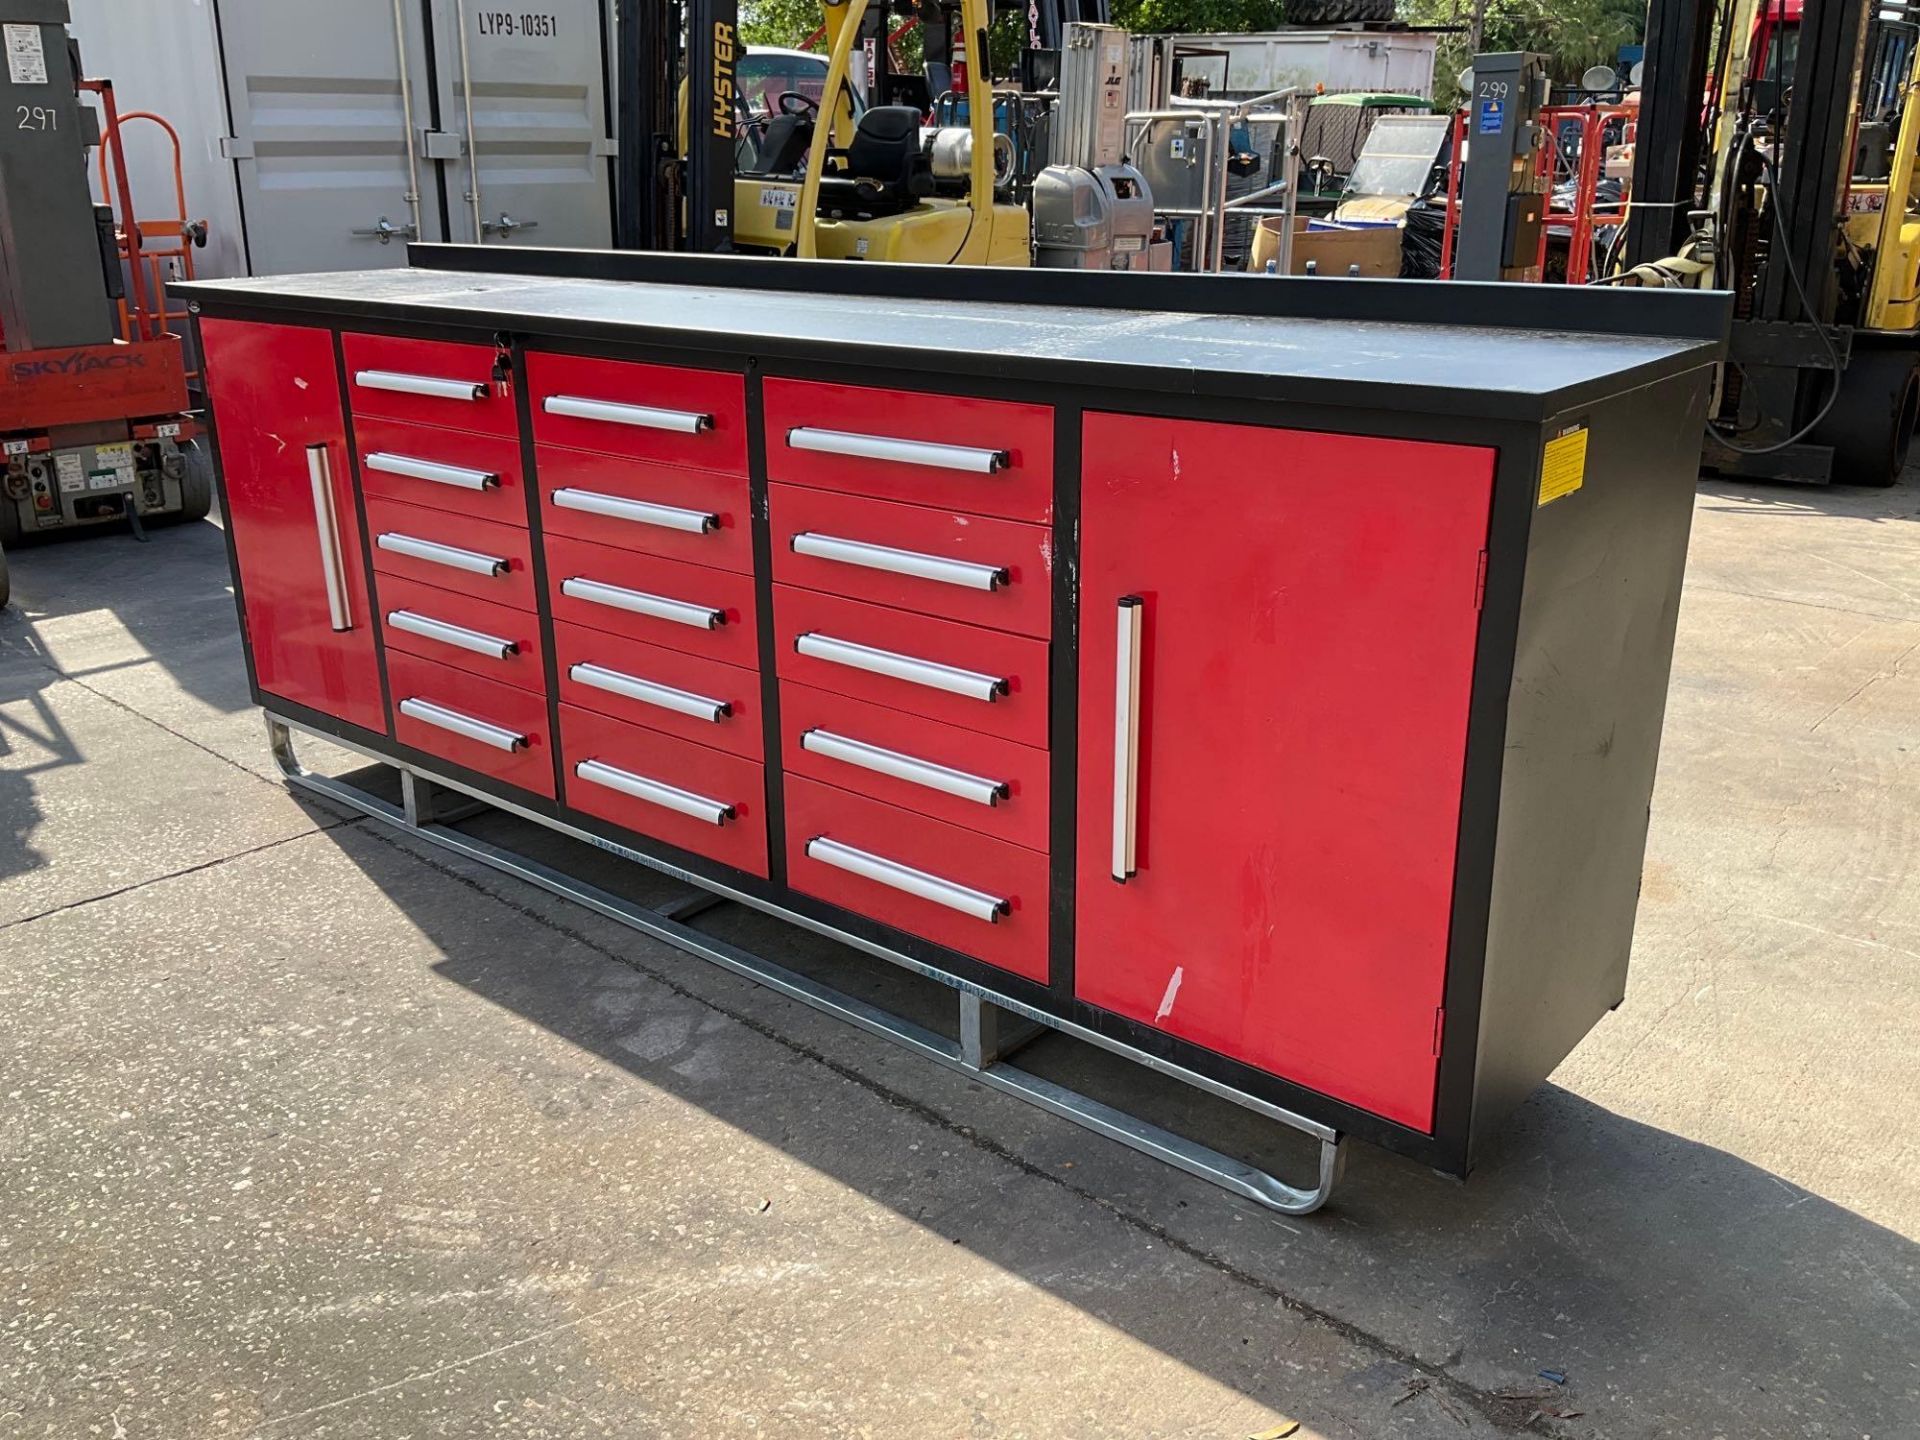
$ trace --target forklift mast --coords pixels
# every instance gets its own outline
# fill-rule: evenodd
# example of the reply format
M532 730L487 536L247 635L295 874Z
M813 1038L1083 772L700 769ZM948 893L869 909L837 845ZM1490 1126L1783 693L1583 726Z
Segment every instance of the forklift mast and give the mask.
M737 0L695 0L687 25L688 123L687 174L687 248L707 253L732 250L733 192L737 130L737 67L742 45L739 37Z
M1878 326L1863 291L1911 293L1911 264L1911 249L1885 241L1906 223L1913 154L1893 157L1903 182L1888 189L1878 243L1860 244L1848 230L1848 196L1856 180L1856 141L1873 6L1857 0L1653 0L1624 259L1629 268L1677 254L1690 236L1703 237L1714 283L1737 295L1726 380L1706 444L1706 463L1722 472L1813 482L1892 483L1905 459L1920 398L1914 331ZM1902 72L1896 88L1910 94L1912 75ZM1916 128L1905 123L1899 133L1911 144Z

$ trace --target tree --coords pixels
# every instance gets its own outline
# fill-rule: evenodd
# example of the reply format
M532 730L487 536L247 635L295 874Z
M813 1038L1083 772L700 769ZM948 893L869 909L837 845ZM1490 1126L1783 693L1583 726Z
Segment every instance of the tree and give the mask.
M822 22L822 0L752 0L741 7L740 26L742 37L748 44L788 48L798 47Z
M1554 80L1572 84L1590 66L1615 63L1620 47L1640 42L1645 32L1645 0L1399 0L1399 18L1409 24L1455 27L1453 33L1442 36L1436 63L1435 99L1447 104L1458 97L1454 77L1470 62L1473 53L1524 50L1548 55Z
M1435 99L1446 104L1458 99L1453 79L1476 51L1529 50L1549 55L1554 79L1570 84L1592 65L1614 63L1621 46L1638 42L1644 34L1646 0L1399 0L1398 19L1413 25L1452 27L1441 39L1436 68ZM1283 28L1285 0L1111 0L1113 23L1138 33L1252 32ZM749 0L742 10L742 32L748 43L795 46L821 24L821 0ZM1001 49L1017 50L1024 29L1023 14L1008 10L997 16L994 37L996 68L1003 70Z

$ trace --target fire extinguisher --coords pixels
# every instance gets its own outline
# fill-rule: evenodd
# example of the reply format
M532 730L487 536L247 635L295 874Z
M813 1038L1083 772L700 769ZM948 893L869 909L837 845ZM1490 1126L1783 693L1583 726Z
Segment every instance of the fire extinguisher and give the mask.
M964 34L955 34L952 43L950 65L950 92L964 104L969 95L968 61Z

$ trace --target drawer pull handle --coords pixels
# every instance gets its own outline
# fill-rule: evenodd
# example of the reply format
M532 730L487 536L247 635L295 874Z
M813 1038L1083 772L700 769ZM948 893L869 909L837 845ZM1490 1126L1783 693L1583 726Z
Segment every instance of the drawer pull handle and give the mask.
M633 427L687 434L701 433L713 429L714 417L710 414L618 403L564 395L552 395L542 400L545 413L574 418L594 420Z
M993 806L1010 794L1009 785L819 729L809 729L800 736L802 749L982 805Z
M879 460L980 474L993 473L1007 468L1011 462L1010 451L804 427L789 429L785 440L791 449L847 457Z
M618 768L597 760L587 760L575 765L573 773L580 779L717 826L736 816L735 807Z
M525 734L469 716L423 699L410 697L400 701L397 707L400 713L423 723L473 740L505 752L515 752L526 747L529 739Z
M795 553L881 571L915 577L981 591L992 591L1010 582L1010 571L1005 567L935 556L810 532L793 534L789 545Z
M495 577L505 574L510 567L510 560L393 532L386 532L377 537L376 546L383 550L469 573Z
M396 610L387 613L386 620L389 627L436 641L474 653L504 660L519 652L518 642L500 638L407 610Z
M334 498L330 452L325 442L306 446L307 460L322 574L329 614L330 628L336 632L351 631L353 625L343 563Z
M808 632L797 637L794 648L802 655L981 701L990 702L1008 693L1010 687L1005 679Z
M724 623L725 615L721 610L578 577L565 579L561 586L561 594L583 601L692 627L711 630Z
M990 923L996 923L1011 911L1011 902L823 837L808 840L804 852L809 858Z
M483 491L497 487L500 482L499 473L443 464L385 452L377 452L364 455L362 463L365 468L384 473L423 480L471 491Z
M574 682L680 714L714 723L729 717L733 712L730 702L716 700L643 679L590 663L577 663L569 668L568 675Z
M355 373L354 382L358 387L430 397L472 402L485 399L489 387L483 383L376 370L362 370Z
M721 517L713 513L634 500L582 489L562 488L551 492L551 502L558 507L693 534L707 533L718 528Z
M1138 762L1141 656L1144 606L1139 596L1125 596L1118 601L1117 616L1111 876L1123 884L1136 873Z

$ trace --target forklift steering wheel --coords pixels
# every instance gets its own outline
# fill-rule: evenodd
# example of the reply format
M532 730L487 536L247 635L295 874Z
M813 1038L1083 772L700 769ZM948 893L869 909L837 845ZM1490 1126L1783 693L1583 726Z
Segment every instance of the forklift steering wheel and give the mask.
M801 92L787 90L779 93L777 100L777 108L781 114L804 118L818 112L818 102Z

